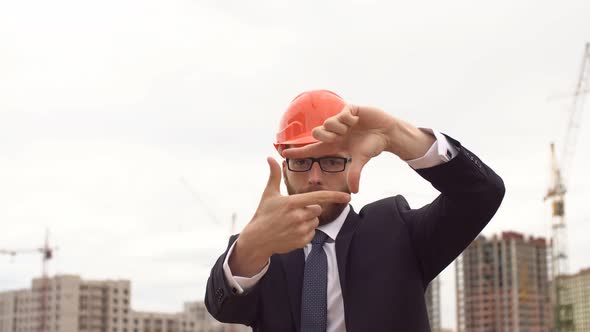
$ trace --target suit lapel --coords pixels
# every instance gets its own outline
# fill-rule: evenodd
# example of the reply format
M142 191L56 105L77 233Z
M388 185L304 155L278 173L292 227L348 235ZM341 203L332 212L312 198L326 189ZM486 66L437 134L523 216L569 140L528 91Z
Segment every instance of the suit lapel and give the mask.
M351 315L346 312L347 281L346 277L348 257L351 241L354 235L354 231L359 223L359 217L351 206L351 209L335 241L338 269L343 301L345 310L345 318L348 319Z
M280 255L284 268L286 276L291 311L296 328L296 332L300 330L301 310L301 293L303 281L305 258L303 249L298 249L285 254Z

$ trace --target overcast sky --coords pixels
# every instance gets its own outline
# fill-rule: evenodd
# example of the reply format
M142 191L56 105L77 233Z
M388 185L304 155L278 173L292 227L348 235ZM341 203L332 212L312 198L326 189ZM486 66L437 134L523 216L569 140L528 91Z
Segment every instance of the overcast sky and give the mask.
M0 1L0 245L0 249L36 248L42 244L45 226L51 229L51 242L59 247L49 272L76 274L88 279L132 279L133 309L167 311L179 311L183 301L202 299L210 267L226 245L232 213L237 213L237 232L250 220L268 176L265 156L278 156L271 145L280 116L290 100L303 89L332 88L350 102L379 107L418 126L435 128L459 140L502 176L508 189L503 204L483 234L514 230L540 236L549 235L549 211L542 201L549 177L549 141L563 141L569 99L547 99L572 94L586 41L590 41L590 1L431 1L409 2L373 1L145 1L22 1ZM572 271L589 266L590 178L583 170L590 168L590 116L586 114L571 172L567 208ZM382 155L365 167L359 193L351 201L356 210L373 200L402 192L415 208L435 198L436 191L395 156ZM26 287L41 270L39 254L0 258L0 291ZM455 327L454 270L452 266L442 273L443 326Z

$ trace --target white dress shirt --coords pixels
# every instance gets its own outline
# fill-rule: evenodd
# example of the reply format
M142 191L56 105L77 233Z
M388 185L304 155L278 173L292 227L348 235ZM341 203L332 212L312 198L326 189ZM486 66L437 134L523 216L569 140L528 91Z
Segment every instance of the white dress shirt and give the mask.
M344 307L336 257L335 240L350 210L349 204L336 219L332 222L322 225L317 228L327 234L329 238L324 245L323 248L326 253L328 266L327 295L327 332L346 332L345 324ZM457 155L457 149L449 143L445 136L434 130L425 128L419 128L423 131L435 136L436 140L423 157L412 160L406 161L411 168L418 169L432 167L447 162ZM229 267L228 260L233 250L235 243L229 249L223 265L224 274L230 286L235 289L237 294L241 294L254 286L262 277L268 269L271 259L258 274L250 278L237 276L233 275ZM312 246L310 242L304 248L305 258L307 258Z

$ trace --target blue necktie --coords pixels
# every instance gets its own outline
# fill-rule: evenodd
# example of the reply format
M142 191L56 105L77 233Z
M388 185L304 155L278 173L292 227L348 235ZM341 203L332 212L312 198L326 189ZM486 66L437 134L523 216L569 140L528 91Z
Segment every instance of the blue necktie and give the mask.
M314 237L311 242L312 246L311 250L307 257L305 264L302 294L301 327L301 332L325 332L327 327L327 256L322 246L329 236L317 229Z

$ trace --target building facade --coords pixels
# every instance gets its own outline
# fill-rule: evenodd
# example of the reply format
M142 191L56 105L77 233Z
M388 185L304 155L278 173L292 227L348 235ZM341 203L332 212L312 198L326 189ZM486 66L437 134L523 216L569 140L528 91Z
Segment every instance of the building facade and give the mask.
M129 280L82 280L79 276L63 275L45 279L33 279L31 289L4 292L0 292L0 332L207 332L252 331L245 326L225 324L221 324L208 314L203 302L189 302L185 304L182 312L174 313L147 312L135 311L130 307L131 299L131 285Z
M552 324L552 309L550 301L550 288L548 278L548 259L550 252L550 246L544 238L527 238L521 234L513 232L504 232L500 235L487 239L483 236L478 237L459 257L456 262L457 316L457 332L517 332L521 331L534 332L550 331Z
M565 320L572 323L562 327L562 331L583 332L590 331L590 268L586 268L575 274L563 276L559 277L559 297L562 305L571 308L571 319Z

